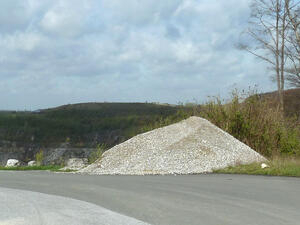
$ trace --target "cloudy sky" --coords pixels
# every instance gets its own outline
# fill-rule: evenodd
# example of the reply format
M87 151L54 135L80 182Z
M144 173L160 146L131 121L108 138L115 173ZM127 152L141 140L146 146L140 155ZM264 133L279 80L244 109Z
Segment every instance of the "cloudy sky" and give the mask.
M234 86L242 89L257 84L260 90L268 91L276 88L267 74L267 66L247 53L236 48L241 32L246 29L249 15L249 0L104 0L0 0L0 109L32 110L51 107L69 103L110 101L117 102L161 102L176 103L196 100L202 102L210 95L218 95L225 96Z

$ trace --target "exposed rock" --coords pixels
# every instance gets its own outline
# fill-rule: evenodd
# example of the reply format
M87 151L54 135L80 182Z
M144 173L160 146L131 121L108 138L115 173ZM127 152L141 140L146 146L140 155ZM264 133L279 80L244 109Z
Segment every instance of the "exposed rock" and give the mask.
M37 165L36 161L33 160L28 162L28 166L36 166Z
M66 167L65 167L60 170L79 170L83 168L88 165L88 159L86 158L72 158L68 160L67 159Z
M6 167L16 167L21 165L21 162L19 160L15 159L8 159L6 165Z
M68 145L64 143L58 147L44 147L37 144L26 144L22 143L16 144L18 143L2 140L0 140L0 166L5 166L8 159L17 159L21 162L27 161L35 159L36 154L42 150L43 152L43 160L42 164L45 165L57 164L58 165L65 163L65 161L71 158L88 158L90 154L94 151L94 148L87 148L73 147Z
M29 151L23 147L17 146L17 143L9 141L1 140L0 141L0 166L6 166L7 160L12 159L17 159L21 161L25 161L27 158L31 158L26 156Z
M156 174L189 174L211 172L215 169L219 169L239 164L246 164L265 161L266 159L246 145L203 118L197 117L192 117L178 123L135 136L127 141L112 148L104 153L102 159L94 163L79 171L80 173L103 174L124 174L133 175Z
M68 159L75 158L87 158L94 149L92 148L78 148L66 147L65 145L61 146L61 147L49 150L45 152L44 150L44 158L43 163L44 165L55 164L59 165L61 164L65 164Z
M262 169L269 168L269 165L265 164L267 163L262 163L261 166Z

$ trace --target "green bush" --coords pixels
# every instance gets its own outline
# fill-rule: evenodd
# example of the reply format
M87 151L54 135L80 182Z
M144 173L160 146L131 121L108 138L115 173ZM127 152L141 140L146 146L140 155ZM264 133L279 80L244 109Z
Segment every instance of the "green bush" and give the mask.
M43 154L43 150L40 150L37 154L36 152L36 157L35 155L37 166L41 166L43 163L44 155Z
M98 144L95 150L96 151L93 151L90 155L88 159L89 163L93 163L97 160L101 160L103 154L106 148L107 147L103 144Z

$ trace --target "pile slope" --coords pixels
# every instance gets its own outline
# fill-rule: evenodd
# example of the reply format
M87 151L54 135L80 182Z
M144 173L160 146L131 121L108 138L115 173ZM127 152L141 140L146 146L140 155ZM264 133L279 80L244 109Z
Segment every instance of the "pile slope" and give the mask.
M265 161L266 159L246 145L241 142L203 118L197 117L192 117L175 124L153 130L149 132L138 135L112 148L104 153L102 158L85 168L79 171L79 173L104 174L141 175L150 174L189 174L210 172L214 169L224 168L231 165L242 164Z

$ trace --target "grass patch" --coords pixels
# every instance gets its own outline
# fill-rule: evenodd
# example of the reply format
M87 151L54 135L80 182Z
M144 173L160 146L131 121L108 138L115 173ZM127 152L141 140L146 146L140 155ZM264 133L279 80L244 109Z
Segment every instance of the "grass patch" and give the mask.
M4 170L19 171L24 171L41 170L58 171L63 167L56 165L48 165L46 166L26 166L10 167L0 167L0 170Z
M270 162L265 163L271 167L263 169L261 167L261 163L254 163L247 165L230 166L230 167L223 169L215 170L212 172L216 173L237 174L259 175L279 176L283 176L300 177L300 159L284 159L280 158L282 159L275 159L268 161Z

